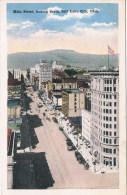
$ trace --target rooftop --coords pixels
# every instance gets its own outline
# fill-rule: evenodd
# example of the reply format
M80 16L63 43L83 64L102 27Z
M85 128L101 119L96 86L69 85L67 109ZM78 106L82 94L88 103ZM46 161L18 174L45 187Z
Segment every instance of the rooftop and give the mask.
M58 99L63 97L60 95L52 95Z
M61 91L64 91L68 93L84 93L78 89L64 89Z

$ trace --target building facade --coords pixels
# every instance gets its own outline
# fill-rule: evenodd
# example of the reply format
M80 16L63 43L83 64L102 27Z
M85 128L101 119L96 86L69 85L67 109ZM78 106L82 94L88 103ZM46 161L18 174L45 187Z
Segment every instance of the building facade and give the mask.
M39 68L39 91L41 88L41 84L47 82L48 81L52 81L52 64L47 63L47 61L45 60L41 60L41 62Z
M119 72L117 71L105 71L101 72L95 72L91 73L91 150L92 154L96 154L97 161L102 164L114 168L118 168L119 164L119 160L118 156L119 152Z
M76 117L81 116L81 111L85 106L85 96L84 92L81 91L77 89L65 89L67 90L63 90L62 93L62 110L63 114L69 117Z

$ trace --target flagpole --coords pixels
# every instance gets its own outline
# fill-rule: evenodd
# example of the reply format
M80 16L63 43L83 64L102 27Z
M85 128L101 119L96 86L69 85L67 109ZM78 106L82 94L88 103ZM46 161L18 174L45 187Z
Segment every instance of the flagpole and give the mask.
M108 47L108 71L109 69L109 45Z

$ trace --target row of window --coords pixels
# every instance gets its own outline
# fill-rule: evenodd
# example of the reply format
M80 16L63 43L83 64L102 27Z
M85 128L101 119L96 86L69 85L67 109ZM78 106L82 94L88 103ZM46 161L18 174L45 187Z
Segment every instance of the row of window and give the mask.
M108 159L103 161L103 162L106 166L110 165L108 166L116 166L116 158L113 158L111 161L111 158L104 157Z
M112 154L116 154L116 149L103 148L103 152Z
M111 92L112 91L116 91L116 87L111 88L113 87L104 87L104 91Z
M112 144L116 144L116 139L112 140L113 139L103 138L103 143Z
M113 102L105 102L104 100L103 105L104 106L112 106L113 104ZM117 104L117 102L114 102L114 106L118 105Z
M113 110L111 109L103 109L103 113L107 113L112 114L113 112L112 113ZM117 113L116 109L114 109L114 113L115 115Z
M104 122L103 127L106 128L111 128L109 129L113 128L113 125L111 124L105 124ZM116 129L116 124L114 124L114 129Z
M106 84L113 84L111 83L116 84L116 79L110 80L112 79L105 79L104 82Z
M104 116L103 119L103 120L108 121L112 121L113 117ZM114 121L116 121L116 117L114 117Z
M103 135L109 136L113 136L113 132L105 131L103 131ZM116 132L114 132L114 136L116 136Z
M106 99L112 99L112 97L113 95L109 94L103 94L103 98ZM116 95L115 96L114 94L114 99L116 99Z

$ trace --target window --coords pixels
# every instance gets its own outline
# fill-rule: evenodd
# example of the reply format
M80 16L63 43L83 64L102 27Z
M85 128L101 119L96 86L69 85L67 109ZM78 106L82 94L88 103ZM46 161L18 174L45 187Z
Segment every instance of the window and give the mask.
M114 91L116 91L116 87L114 87Z
M105 123L103 123L103 127L105 128Z
M114 149L114 154L116 154L116 149Z
M108 135L108 131L106 131L106 135Z
M116 132L114 132L114 136L116 136Z
M112 124L110 124L110 128L112 128Z
M109 91L109 87L107 87L107 91Z
M116 102L114 102L114 106L116 106Z
M112 149L109 149L109 153L112 153Z
M112 111L110 108L110 113L111 115Z
M116 158L114 158L114 166L116 166Z
M103 143L105 143L105 137L103 140Z
M114 121L116 121L116 117L114 117Z
M116 79L114 79L114 84L116 84Z
M112 121L112 117L110 117L110 121Z
M109 143L112 144L112 140L110 138Z
M106 93L106 99L108 99L108 95Z
M112 80L110 80L110 84L112 84Z
M114 144L116 144L116 139L114 139Z
M104 107L105 105L105 100L103 103Z
M108 124L106 124L106 128L108 128Z
M109 136L112 136L112 132L108 133L111 135Z
M114 99L116 99L116 95L114 95Z
M116 124L114 124L114 129L116 129Z
M114 111L114 114L116 114L116 108Z
M110 87L110 91L112 91L112 87Z
M108 139L106 139L106 143L108 143Z
M108 153L108 148L106 148L106 153Z
M110 99L112 99L112 95L110 95Z
M103 148L103 152L105 152L105 148Z
M109 80L107 80L107 84L109 84Z
M112 106L112 102L110 102L109 105Z
M105 131L103 131L103 135L105 135Z
M106 109L106 113L108 113L108 109Z

